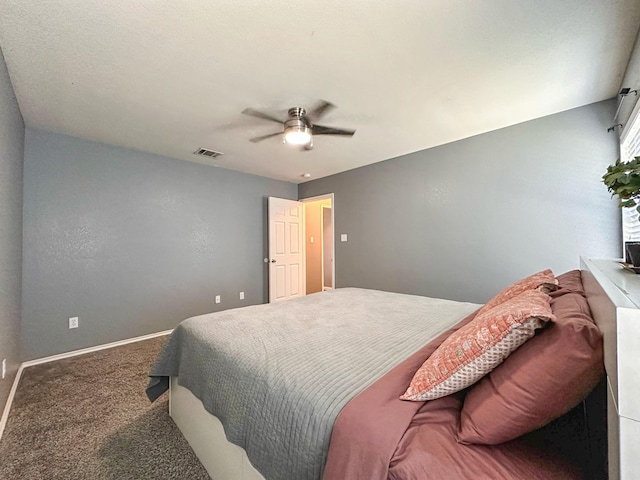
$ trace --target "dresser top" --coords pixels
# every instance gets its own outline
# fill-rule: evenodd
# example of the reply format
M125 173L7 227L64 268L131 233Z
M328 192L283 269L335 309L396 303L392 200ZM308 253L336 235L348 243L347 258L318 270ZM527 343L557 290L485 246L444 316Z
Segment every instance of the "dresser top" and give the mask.
M597 278L616 306L632 308L640 308L640 275L624 268L620 263L623 260L617 259L581 259L585 262L589 263L589 269ZM608 283L613 288L607 288L606 283Z

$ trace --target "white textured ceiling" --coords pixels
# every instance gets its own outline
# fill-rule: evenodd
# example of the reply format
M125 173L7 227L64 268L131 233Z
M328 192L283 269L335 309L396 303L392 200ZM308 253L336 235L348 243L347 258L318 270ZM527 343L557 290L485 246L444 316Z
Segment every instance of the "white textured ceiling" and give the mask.
M640 0L323 0L319 1L259 0L2 0L0 7L0 42L27 126L298 183L306 171L317 178L616 96L640 23ZM317 136L313 152L300 152L280 143L277 137L254 144L248 138L276 131L279 125L240 114L248 106L284 117L289 106L312 106L320 98L338 105L319 124L358 130L353 138ZM213 161L192 154L200 146L226 153Z

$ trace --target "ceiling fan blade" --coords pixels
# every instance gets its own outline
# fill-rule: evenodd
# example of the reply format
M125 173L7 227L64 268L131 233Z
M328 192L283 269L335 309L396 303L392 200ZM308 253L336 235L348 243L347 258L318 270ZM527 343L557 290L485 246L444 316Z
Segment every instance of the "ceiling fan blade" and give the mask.
M356 130L350 130L328 127L320 125L313 125L312 129L313 135L331 135L352 136L355 134Z
M320 100L317 105L306 114L307 118L313 122L319 119L323 116L329 111L337 107L332 104L324 100Z
M256 137L250 139L251 142L256 143L266 139L269 138L279 135L282 135L283 132L278 132L274 133L262 136Z
M240 112L243 114L271 121L282 124L284 123L284 121L259 111L249 108L248 108Z

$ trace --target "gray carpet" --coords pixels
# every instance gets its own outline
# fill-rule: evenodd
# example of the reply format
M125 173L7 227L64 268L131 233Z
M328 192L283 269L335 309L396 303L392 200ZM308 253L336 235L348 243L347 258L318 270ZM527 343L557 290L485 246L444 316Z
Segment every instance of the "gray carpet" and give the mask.
M168 415L168 398L166 393L152 405L143 393L147 383L147 374L166 338L159 338L36 366L25 369L17 390L6 428L0 444L0 478L4 480L25 479L33 480L46 479L170 479L209 480L208 475Z

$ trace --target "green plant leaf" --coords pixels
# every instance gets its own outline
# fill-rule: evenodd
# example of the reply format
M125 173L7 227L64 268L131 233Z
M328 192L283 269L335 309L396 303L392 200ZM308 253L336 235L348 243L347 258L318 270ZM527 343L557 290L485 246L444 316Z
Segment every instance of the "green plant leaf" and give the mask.
M619 179L628 175L626 172L615 172L609 175L604 175L606 176L608 181L613 181Z
M620 207L636 207L640 198L640 155L627 162L623 162L618 158L613 165L609 165L605 173L602 177L603 182L611 194L618 196Z

